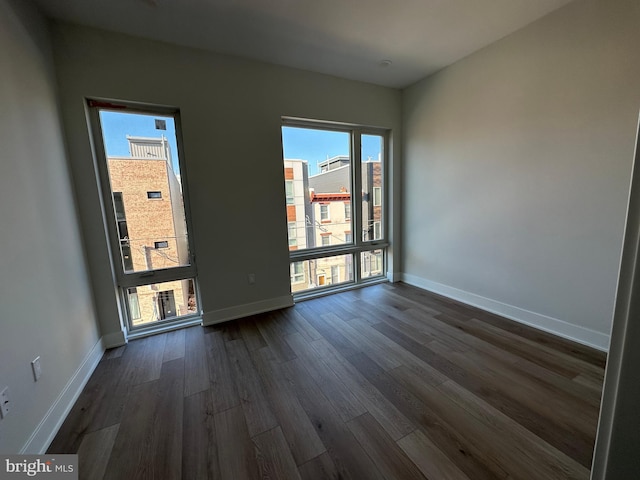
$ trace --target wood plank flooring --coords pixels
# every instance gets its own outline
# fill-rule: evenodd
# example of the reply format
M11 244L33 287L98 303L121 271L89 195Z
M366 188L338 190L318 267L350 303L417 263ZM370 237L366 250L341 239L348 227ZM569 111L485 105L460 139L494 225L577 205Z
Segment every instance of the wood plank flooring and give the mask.
M500 317L403 284L383 284L299 303L294 307L211 327L193 327L135 341L106 353L50 447L48 453L79 453L80 479L190 479L356 479L466 479L588 479L598 415L606 355Z

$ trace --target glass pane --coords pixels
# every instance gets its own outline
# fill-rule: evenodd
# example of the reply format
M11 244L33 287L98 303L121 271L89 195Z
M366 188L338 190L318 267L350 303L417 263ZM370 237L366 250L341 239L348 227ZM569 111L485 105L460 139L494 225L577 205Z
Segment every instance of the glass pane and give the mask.
M353 281L353 256L349 254L347 255L334 256L291 263L291 284L292 292L299 292L305 290L309 290L343 283Z
M312 248L329 245L334 246L352 242L351 237L352 232L350 203L351 199L351 176L350 135L346 132L319 130L294 127L282 127L284 159L285 189L287 208L287 223L295 224L295 228L289 227L289 250Z
M382 248L377 250L361 252L361 278L366 278L380 276L384 275L384 258Z
M126 289L128 305L133 327L194 314L198 313L193 279L187 279L139 286Z
M177 149L174 118L168 116L127 113L101 110L100 117L118 233L120 241L120 258L125 272L136 272L190 265L190 259Z
M362 199L362 240L366 241L379 240L383 239L383 204L384 200L383 195L383 154L384 140L382 136L378 135L361 135L361 142L362 176L362 190L363 194Z

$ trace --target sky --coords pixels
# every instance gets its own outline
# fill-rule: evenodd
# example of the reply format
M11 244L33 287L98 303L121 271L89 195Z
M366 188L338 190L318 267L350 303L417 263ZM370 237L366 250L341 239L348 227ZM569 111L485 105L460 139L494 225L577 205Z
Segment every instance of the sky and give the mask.
M169 116L139 114L102 110L100 114L107 156L129 156L129 150L126 135L149 137L159 137L163 134L168 138L172 155L174 172L180 174L176 144L174 119ZM296 127L282 127L282 136L284 157L290 159L302 159L308 161L309 172L310 176L318 173L317 164L329 158L340 155L349 155L349 133ZM381 149L381 137L373 135L362 135L362 159L378 160ZM155 126L155 119L166 120L166 130L158 130Z
M100 117L107 156L130 156L126 135L135 136L159 138L163 133L168 140L171 150L172 164L173 169L176 174L180 173L178 162L177 143L175 135L175 123L173 117L160 115L150 115L134 113L128 113L101 110ZM159 130L155 128L155 119L161 119L166 121L166 130Z
M308 160L309 176L318 173L317 163L338 155L348 155L350 150L349 133L294 127L283 127L282 131L284 158L291 159L301 159ZM362 135L361 139L362 147L362 160L368 159L377 160L381 151L381 137L372 135Z

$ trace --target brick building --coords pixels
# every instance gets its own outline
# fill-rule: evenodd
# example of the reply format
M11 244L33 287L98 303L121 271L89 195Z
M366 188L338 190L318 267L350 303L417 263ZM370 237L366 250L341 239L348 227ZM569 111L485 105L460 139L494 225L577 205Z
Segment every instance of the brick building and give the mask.
M186 265L190 262L180 181L173 169L169 144L165 137L149 138L128 136L130 157L108 157L108 164L124 268L128 273L169 268ZM194 301L193 287L188 279L128 289L128 298L133 324L146 323L189 313L189 303Z

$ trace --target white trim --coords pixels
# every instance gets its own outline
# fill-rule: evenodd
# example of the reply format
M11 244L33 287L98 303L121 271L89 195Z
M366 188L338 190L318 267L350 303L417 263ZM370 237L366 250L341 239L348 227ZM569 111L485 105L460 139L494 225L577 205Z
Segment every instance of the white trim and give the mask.
M203 326L207 326L223 322L278 309L289 307L294 305L293 297L288 295L260 301L247 304L230 307L203 313Z
M105 350L108 349L117 347L125 345L127 342L127 336L126 331L122 330L120 331L111 333L103 336L102 339Z
M399 280L412 285L487 311L553 334L602 351L608 351L610 336L605 334L558 319L517 307L449 286L406 273L401 273Z
M44 454L60 428L85 386L103 356L105 349L102 337L92 348L53 404L20 451L19 454L33 453Z

